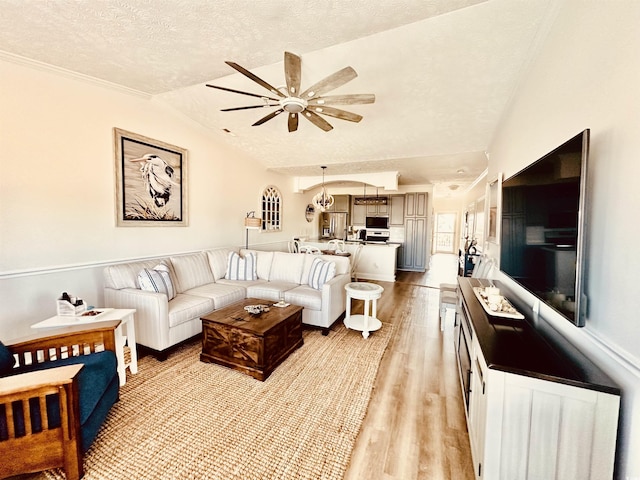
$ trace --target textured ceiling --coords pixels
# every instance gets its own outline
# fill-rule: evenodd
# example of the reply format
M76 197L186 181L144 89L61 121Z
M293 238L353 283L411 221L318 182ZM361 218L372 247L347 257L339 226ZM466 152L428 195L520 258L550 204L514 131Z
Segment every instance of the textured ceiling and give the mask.
M211 134L256 158L268 168L290 175L318 175L320 165L328 165L327 174L399 171L399 184L468 185L487 167L485 152L504 109L551 22L554 0L352 0L348 1L288 0L255 1L243 0L198 1L194 0L0 0L0 51L5 59L16 56L41 62L152 95L154 101L168 104L211 130ZM276 87L284 85L283 52L287 50L302 56L302 89L346 66L353 66L359 77L330 93L374 93L375 104L340 107L364 116L360 124L327 117L335 129L326 133L301 118L298 132L288 132L284 115L257 127L250 126L273 109L220 112L221 108L255 105L258 99L204 87L207 82L263 95L268 91L226 66L224 60L235 61Z

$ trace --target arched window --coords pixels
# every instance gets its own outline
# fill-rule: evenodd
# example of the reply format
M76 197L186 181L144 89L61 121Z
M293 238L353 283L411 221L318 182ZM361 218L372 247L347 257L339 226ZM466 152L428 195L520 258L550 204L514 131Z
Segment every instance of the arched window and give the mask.
M277 231L281 230L282 197L278 189L272 185L265 188L262 194L262 231Z

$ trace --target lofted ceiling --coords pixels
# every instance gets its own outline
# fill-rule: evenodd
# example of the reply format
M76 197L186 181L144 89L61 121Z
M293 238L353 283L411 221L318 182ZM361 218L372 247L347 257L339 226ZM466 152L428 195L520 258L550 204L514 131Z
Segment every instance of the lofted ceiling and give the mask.
M488 166L485 152L516 87L532 61L552 19L554 0L295 0L209 0L0 0L0 58L49 65L152 97L152 101L167 104L211 130L211 135L257 159L270 170L293 176L318 176L322 165L328 165L327 176L392 171L399 172L399 185L433 185L438 196L464 191ZM358 124L326 116L335 129L326 133L302 118L297 132L288 133L286 115L279 116L259 126L250 126L275 108L219 112L223 108L256 105L260 99L205 87L208 83L262 95L269 92L223 63L234 61L276 87L284 86L283 51L294 52L302 57L302 90L348 65L354 68L359 76L329 94L374 93L375 104L338 106L365 117Z

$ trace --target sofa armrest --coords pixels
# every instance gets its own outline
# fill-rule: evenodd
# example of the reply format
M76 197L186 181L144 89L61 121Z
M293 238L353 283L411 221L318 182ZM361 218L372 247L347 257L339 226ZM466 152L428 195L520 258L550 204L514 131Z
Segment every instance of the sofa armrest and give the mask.
M164 350L169 343L168 333L169 329L169 303L166 295L162 293L151 292L133 288L115 289L104 287L104 294L105 305L114 308L129 308L136 309L135 321L136 329L136 341L145 346L158 350Z
M346 305L346 298L345 285L351 281L350 273L344 273L346 274L337 275L329 281L324 284L322 288L322 308L323 314L325 311L327 316L326 319L331 323L345 311Z

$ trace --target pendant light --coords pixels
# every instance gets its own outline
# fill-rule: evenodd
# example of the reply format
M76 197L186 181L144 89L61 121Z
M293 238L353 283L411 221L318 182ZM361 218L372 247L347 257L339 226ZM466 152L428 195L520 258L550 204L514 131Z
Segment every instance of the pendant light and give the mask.
M321 191L313 197L312 202L314 206L318 208L322 212L324 212L331 207L334 203L334 199L331 195L326 192L324 181L324 172L327 167L322 165L322 184Z

